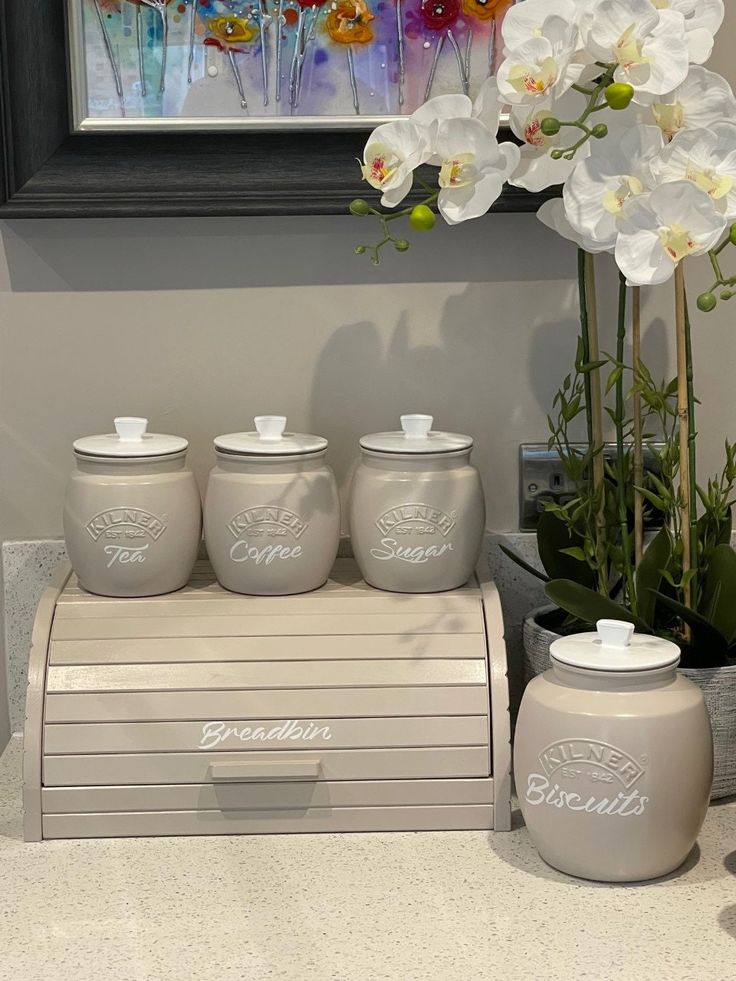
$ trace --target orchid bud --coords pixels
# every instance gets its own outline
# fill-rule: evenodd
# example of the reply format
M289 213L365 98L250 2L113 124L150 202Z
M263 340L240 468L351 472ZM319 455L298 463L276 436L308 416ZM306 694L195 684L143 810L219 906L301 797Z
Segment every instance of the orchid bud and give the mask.
M560 132L561 124L557 118L551 116L549 117L545 117L541 122L540 127L542 134L548 137L556 136Z
M612 83L606 88L604 93L607 104L611 109L618 110L626 109L630 104L635 93L634 89L631 85L624 83Z

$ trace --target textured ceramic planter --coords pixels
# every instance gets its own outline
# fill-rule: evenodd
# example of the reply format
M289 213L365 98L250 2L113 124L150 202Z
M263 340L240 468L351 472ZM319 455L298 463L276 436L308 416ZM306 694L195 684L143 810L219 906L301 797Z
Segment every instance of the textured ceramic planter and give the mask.
M681 673L701 689L710 715L714 742L714 777L710 800L715 800L736 794L736 664L726 667L702 669L679 669ZM524 654L524 681L527 685L533 678L550 668L550 646L559 637L557 633L538 625L537 616L554 609L548 606L535 609L525 618L523 626Z

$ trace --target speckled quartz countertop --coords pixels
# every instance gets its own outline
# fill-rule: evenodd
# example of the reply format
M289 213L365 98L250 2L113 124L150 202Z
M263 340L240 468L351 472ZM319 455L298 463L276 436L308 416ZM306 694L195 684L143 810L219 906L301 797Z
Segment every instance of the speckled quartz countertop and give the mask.
M736 979L736 803L711 808L698 848L679 874L646 886L603 886L576 881L547 868L537 856L519 820L511 833L443 833L227 837L64 841L24 844L21 835L20 784L20 740L15 737L0 761L0 980L7 981L262 981L269 979L333 981L496 981L577 979L634 981Z

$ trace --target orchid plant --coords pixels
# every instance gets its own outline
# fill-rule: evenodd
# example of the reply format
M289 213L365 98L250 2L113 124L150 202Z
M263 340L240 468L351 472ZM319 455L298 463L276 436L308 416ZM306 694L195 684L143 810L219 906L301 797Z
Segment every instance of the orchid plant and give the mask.
M736 219L736 99L726 80L704 68L725 13L723 0L524 0L509 9L503 21L504 59L495 77L485 80L474 103L465 95L443 95L430 100L409 117L378 126L367 140L361 167L365 181L381 193L382 213L361 199L351 204L353 214L377 216L385 236L375 245L357 246L377 263L381 249L390 243L405 252L406 241L392 236L390 222L408 216L413 227L424 230L433 224L426 211L435 206L447 223L454 224L483 215L502 193L504 182L535 192L563 184L563 199L547 202L539 218L590 253L612 252L631 286L661 283L672 277L682 258L710 252L717 280L711 292L736 285L736 277L725 279L717 260L730 223ZM509 126L521 144L497 141L501 108L510 106ZM418 206L396 210L417 182L427 196ZM434 188L415 172L424 164L440 169ZM701 308L711 304L711 295L701 299Z
M508 10L502 24L504 59L495 77L485 80L474 103L465 95L442 95L427 102L410 117L379 126L368 139L362 161L363 178L381 194L382 210L359 198L350 205L352 214L377 218L383 234L375 244L355 247L377 264L384 247L407 251L410 241L393 233L395 221L405 217L416 231L435 225L435 208L449 225L484 215L501 194L505 182L535 192L562 184L562 195L545 202L538 214L541 221L578 246L582 334L578 363L581 404L588 420L589 455L586 461L595 499L603 509L605 483L612 475L620 533L621 606L637 623L637 570L657 562L643 543L642 514L647 495L661 498L642 479L643 401L658 398L640 358L640 288L674 281L678 376L667 388L676 429L671 473L675 484L668 503L670 549L677 552L677 579L670 582L669 608L678 610L683 638L689 641L702 601L714 586L706 583L696 500L709 497L696 483L693 374L690 329L683 260L707 254L713 270L713 286L697 297L697 308L706 313L736 293L736 277L723 270L723 252L736 242L736 99L726 80L705 68L724 17L724 0L523 0ZM595 318L594 254L611 253L620 271L619 330L616 357L600 358ZM604 409L614 422L619 450L616 474L607 476L602 455ZM633 441L634 530L628 527L624 436ZM594 567L607 519L602 512L591 517L595 530L584 558ZM498 141L500 111L510 106L509 125L519 143ZM615 408L605 408L600 373L610 366L609 388L615 395ZM416 183L425 192L421 203L399 208ZM631 321L633 365L623 364L628 317ZM736 472L733 448L727 444L729 493ZM599 606L610 598L610 582L597 583ZM736 555L723 558L736 586ZM633 399L633 417L628 430L623 405ZM427 166L438 169L436 181L426 180ZM624 392L624 375L631 369L631 390ZM717 504L730 517L730 501Z

